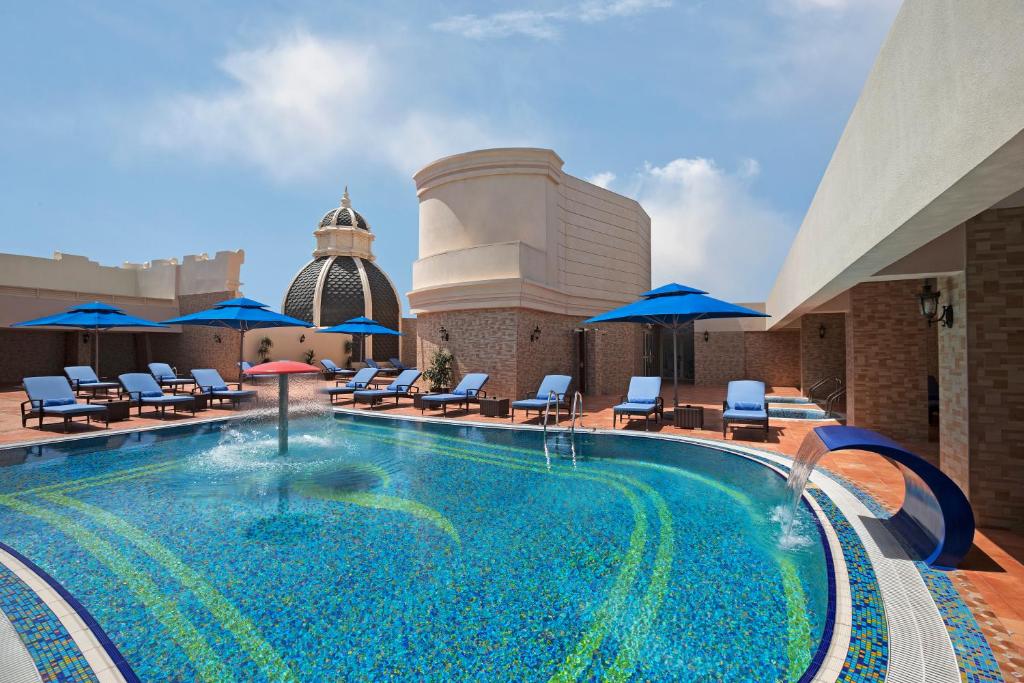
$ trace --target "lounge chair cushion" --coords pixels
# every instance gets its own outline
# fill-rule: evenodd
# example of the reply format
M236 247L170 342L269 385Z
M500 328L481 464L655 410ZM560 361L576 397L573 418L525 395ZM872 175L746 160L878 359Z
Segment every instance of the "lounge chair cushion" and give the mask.
M511 405L516 408L529 409L544 409L548 404L546 399L534 398L532 399L525 399L514 401ZM565 403L561 399L551 400L551 405L562 405Z
M45 399L42 403L43 407L50 408L69 405L74 405L77 401L73 398L54 398L52 399Z
M726 404L727 409L733 409L743 411L763 411L765 403L765 384L759 381L749 380L738 380L729 382L728 386Z
M655 411L657 408L654 403L628 401L628 402L616 405L613 409L614 412L623 413L632 413L647 414Z
M158 398L164 396L163 391L157 391L154 390L150 391L144 391L140 394L142 398Z
M422 397L422 401L433 403L463 401L467 398L466 394L445 393L447 394L429 394Z
M450 394L463 397L468 396L474 396L479 392L489 379L488 375L484 373L470 373L465 375L456 387Z
M661 377L637 377L631 378L627 394L627 403L634 404L645 404L652 405L656 403L661 391Z
M762 420L767 419L767 412L763 410L757 410L733 408L725 411L723 414L723 418L737 420Z
M76 404L68 404L53 406L44 406L43 411L46 414L69 415L91 413L97 413L106 411L106 406L95 404Z
M162 394L154 397L143 396L143 402L148 404L159 403L171 404L174 403L189 403L193 402L193 397L182 395L166 395Z

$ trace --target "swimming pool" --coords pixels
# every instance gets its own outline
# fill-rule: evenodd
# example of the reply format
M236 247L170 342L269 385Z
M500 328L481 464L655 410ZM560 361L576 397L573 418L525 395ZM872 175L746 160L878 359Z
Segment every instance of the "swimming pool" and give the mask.
M780 550L778 508L784 499L784 480L761 463L700 445L608 435L581 436L578 451L586 458L545 460L538 432L338 416L293 422L291 453L279 458L272 425L233 423L144 432L41 449L5 469L0 484L0 538L54 577L91 613L142 680L453 680L691 680L704 677L734 680L799 680L822 645L831 599L828 566L815 518L806 506L798 510L796 544Z

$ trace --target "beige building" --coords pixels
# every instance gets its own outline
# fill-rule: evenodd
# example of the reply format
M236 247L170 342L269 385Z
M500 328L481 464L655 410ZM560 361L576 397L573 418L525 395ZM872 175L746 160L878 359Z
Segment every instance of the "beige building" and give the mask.
M98 299L124 309L127 313L149 320L158 321L201 310L219 301L238 296L244 251L219 251L212 259L205 254L185 256L180 262L176 259L160 259L141 264L126 263L119 267L103 266L82 256L56 253L51 259L0 253L0 349L0 383L16 384L25 376L61 374L64 366L92 364L96 334L63 328L8 328L13 323L56 313L76 304ZM238 339L232 331L172 326L165 329L147 329L143 333L129 328L102 332L100 367L105 377L143 368L150 361L166 361L186 372L191 367L217 367L222 373L233 371Z
M410 308L416 316L417 358L423 368L438 347L449 348L455 355L458 373L485 371L492 376L487 388L490 394L516 398L536 389L545 373L571 374L575 379L573 388L594 393L622 392L630 376L643 372L642 330L632 325L610 325L584 329L580 323L588 317L634 300L650 287L650 219L638 202L564 173L559 155L548 149L508 148L475 151L439 159L414 175L420 206L419 257L413 266L413 289L409 294Z

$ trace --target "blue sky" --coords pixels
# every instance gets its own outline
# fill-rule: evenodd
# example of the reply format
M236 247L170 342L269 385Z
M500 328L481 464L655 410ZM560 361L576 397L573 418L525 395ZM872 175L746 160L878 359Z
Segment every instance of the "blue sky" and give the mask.
M493 2L108 2L78 0L71 2L6 3L0 11L0 166L0 251L46 256L55 251L83 254L107 264L245 248L244 292L277 307L290 277L311 256L314 225L349 185L352 201L374 227L376 256L403 294L411 288L411 264L417 255L417 204L411 174L437 156L480 147L510 145L551 146L566 160L566 171L638 198L652 216L655 284L675 279L737 301L765 298L899 4L894 0L772 0L756 1L612 0Z

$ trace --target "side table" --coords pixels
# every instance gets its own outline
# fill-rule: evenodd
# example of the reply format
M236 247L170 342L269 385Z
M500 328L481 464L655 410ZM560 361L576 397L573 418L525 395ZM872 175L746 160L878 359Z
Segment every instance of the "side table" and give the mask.
M490 417L509 417L510 401L508 398L501 398L483 397L478 399L481 416Z
M107 419L112 422L129 419L130 413L131 401L127 399L112 399L108 400L97 400L91 401L91 403L105 406L107 410Z
M694 406L688 405L676 405L673 412L674 418L674 426L687 429L703 429L704 423L704 411L703 406Z

